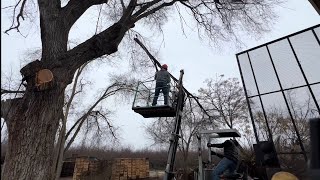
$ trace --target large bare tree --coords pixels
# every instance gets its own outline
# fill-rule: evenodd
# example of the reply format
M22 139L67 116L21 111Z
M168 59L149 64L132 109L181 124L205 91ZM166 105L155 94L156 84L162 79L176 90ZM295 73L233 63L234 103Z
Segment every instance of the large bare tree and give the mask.
M101 141L103 137L105 142L114 142L117 138L116 132L117 127L112 123L112 119L109 117L111 113L102 103L111 97L119 96L116 97L124 97L126 100L130 94L131 95L134 90L133 84L135 84L135 80L131 78L130 79L119 76L111 76L111 83L99 93L98 97L88 106L80 102L85 96L84 90L88 84L88 79L84 80L83 73L84 70L88 64L86 63L79 68L75 74L74 80L70 87L66 91L64 110L63 114L60 120L55 146L55 153L53 169L55 179L59 179L63 163L64 155L69 148L73 145L75 140L83 136L83 141L89 138L92 138L91 143L98 143L102 145ZM16 91L10 90L10 83L8 82L3 85L4 88L8 86L8 89L1 89L1 95L4 98L13 94L16 96L18 92L20 97L25 91ZM5 153L7 150L7 129L3 127L5 123L2 123L1 131L2 135L1 143L6 149L2 149ZM67 122L69 126L67 129Z
M138 22L158 22L159 28L168 18L168 12L175 10L180 12L182 8L189 12L198 25L200 33L207 35L212 41L238 39L239 29L254 33L260 33L266 30L273 17L273 8L279 0L249 0L235 1L231 0L209 1L197 0L193 1L181 0L170 0L166 1L156 0L121 0L117 1L99 0L70 0L63 3L59 0L39 0L34 3L39 7L38 16L40 23L40 28L42 47L41 59L32 62L23 67L20 71L25 82L26 91L22 97L10 99L1 103L1 117L5 119L8 127L8 149L1 177L3 179L31 179L38 180L47 179L52 176L54 169L54 148L55 138L59 125L59 120L63 113L64 97L66 86L72 82L75 72L84 64L102 56L112 54L116 52L125 35L135 26L142 25ZM110 26L68 51L67 44L70 30L80 17L92 6L105 4L105 14L110 15ZM13 22L7 33L14 29L18 30L25 16L26 5L32 0L20 0L13 6ZM36 91L39 84L38 73L44 69L52 73L49 84Z
M223 79L225 78L222 76L220 76L215 79L210 79L206 80L207 87L199 89L199 96L207 111L211 113L213 117L214 116L220 117L220 127L224 127L233 128L238 124L245 123L248 119L248 115L247 111L248 111L243 89L240 84L239 80L236 78Z

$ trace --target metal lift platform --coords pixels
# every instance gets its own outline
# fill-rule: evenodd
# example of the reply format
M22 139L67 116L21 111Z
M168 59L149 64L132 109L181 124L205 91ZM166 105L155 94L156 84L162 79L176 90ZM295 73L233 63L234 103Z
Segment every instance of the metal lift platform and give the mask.
M200 131L200 134L209 134L209 138L219 138L236 137L241 137L240 133L235 129L217 129L215 130L206 130Z
M172 106L163 105L159 105L157 106L153 106L141 107L137 106L133 107L132 108L133 111L141 115L145 118L163 117L175 117L176 115L176 113L175 108L171 107Z
M141 115L145 118L167 117L175 117L176 115L176 100L175 102L176 94L176 86L175 84L171 84L170 86L172 90L169 91L168 96L168 101L166 106L164 102L164 97L162 91L158 96L158 98L157 105L153 106L150 105L154 102L152 102L154 98L155 94L156 81L155 80L151 80L149 81L139 82L136 91L134 99L132 106L132 110L137 113Z

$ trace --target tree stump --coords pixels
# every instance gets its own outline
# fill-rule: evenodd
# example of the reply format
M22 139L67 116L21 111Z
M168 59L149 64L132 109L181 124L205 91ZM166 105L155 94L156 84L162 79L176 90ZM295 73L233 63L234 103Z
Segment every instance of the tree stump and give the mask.
M35 90L38 91L42 91L47 90L52 88L54 83L53 73L48 69L41 69L36 73L35 82Z

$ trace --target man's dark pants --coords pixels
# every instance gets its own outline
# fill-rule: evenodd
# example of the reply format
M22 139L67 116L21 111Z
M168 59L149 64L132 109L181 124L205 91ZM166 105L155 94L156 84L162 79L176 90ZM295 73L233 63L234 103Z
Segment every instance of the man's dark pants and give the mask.
M161 82L157 82L156 85L155 91L155 95L153 100L152 105L153 106L157 104L157 101L160 91L161 90L164 96L164 105L168 105L168 96L170 87L171 86Z

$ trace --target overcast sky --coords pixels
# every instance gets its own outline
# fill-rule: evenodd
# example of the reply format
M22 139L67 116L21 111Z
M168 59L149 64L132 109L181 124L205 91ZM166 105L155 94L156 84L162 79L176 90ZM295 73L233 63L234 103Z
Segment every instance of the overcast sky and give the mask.
M222 50L216 50L208 46L205 40L200 41L196 31L188 30L186 38L181 32L177 20L171 20L165 25L164 32L164 38L165 42L159 49L159 56L162 63L168 64L169 70L174 76L178 77L180 69L184 69L185 73L184 80L184 85L191 93L196 93L199 88L204 86L203 81L207 78L214 78L216 75L223 74L227 77L240 77L236 61L235 54L241 51L281 37L320 23L320 17L307 0L303 1L299 0L288 0L288 2L277 9L279 17L271 31L258 40L248 39L242 39L246 47L237 50L228 46L220 48ZM33 49L41 46L40 37L39 33L36 29L36 27L24 29L24 33L29 35L25 38L12 30L9 35L3 33L10 26L10 22L5 14L1 10L1 74L12 70L19 78L19 71L21 67L21 60L28 49ZM151 143L146 137L142 126L154 120L146 119L132 111L130 103L125 106L114 103L110 106L115 106L116 113L113 118L115 119L115 123L121 127L122 135L122 144L128 147L128 145L137 149L149 147ZM91 27L86 24L91 19L81 19L81 22L77 23L70 33L71 36L76 39L87 38L93 35L86 32L93 31L95 27ZM102 67L90 73L89 76L102 77L106 74L106 70ZM105 83L105 78L96 78L94 84L94 88L101 88ZM11 1L1 1L2 6ZM159 41L163 39L159 38Z

